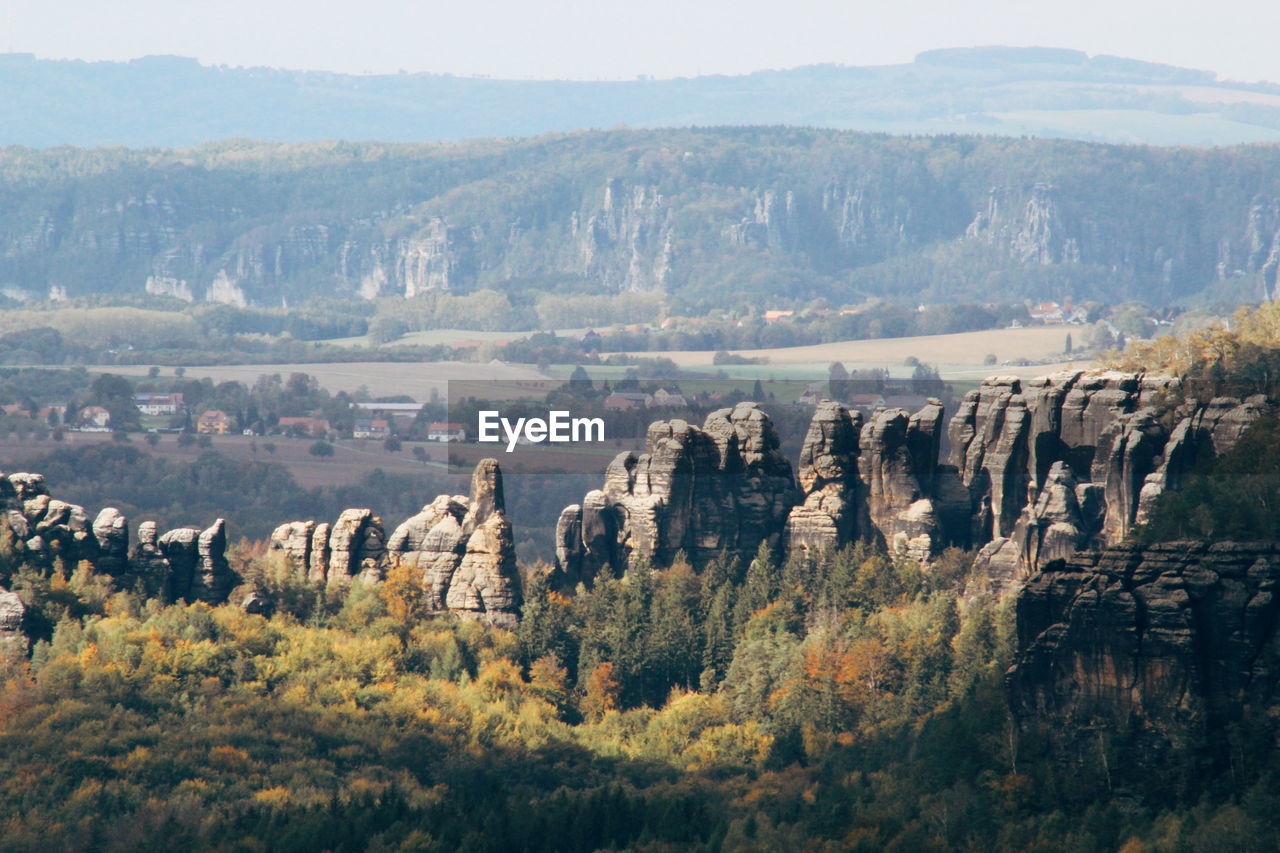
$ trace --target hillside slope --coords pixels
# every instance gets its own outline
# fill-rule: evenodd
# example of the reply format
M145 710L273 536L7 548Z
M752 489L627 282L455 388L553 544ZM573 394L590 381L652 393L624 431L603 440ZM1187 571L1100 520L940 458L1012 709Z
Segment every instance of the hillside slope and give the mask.
M596 81L526 81L455 77L447 74L352 75L259 68L208 67L181 57L152 56L126 63L38 60L27 54L0 55L0 144L180 146L239 136L285 141L336 139L430 140L525 135L627 124L637 127L782 124L907 133L968 133L1047 136L1117 142L1217 145L1280 140L1280 87L1219 81L1213 73L1061 49L992 47L928 51L909 64L861 67L817 66L736 76L715 75L670 80Z
M1174 302L1201 296L1253 300L1274 293L1280 258L1280 149L1268 145L1207 150L1112 146L1064 141L950 137L898 137L788 128L722 128L680 131L618 131L433 145L220 143L187 150L0 149L0 288L12 300L139 292L237 304L290 305L318 296L367 297L495 288L517 297L525 292L665 291L674 311L822 297L843 303L875 295L914 303L1061 298Z

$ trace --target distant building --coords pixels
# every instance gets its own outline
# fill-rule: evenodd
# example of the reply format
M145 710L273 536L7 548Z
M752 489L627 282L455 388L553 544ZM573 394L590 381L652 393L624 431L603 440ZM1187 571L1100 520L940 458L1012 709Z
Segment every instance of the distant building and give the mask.
M428 428L427 439L431 441L446 442L462 442L467 440L467 434L465 428L461 423L431 423Z
M797 399L798 405L815 406L824 400L829 399L829 395L823 387L824 383L811 383L806 389Z
M23 405L19 403L5 405L0 408L5 415L27 417L31 417L31 411Z
M416 402L404 403L392 403L363 402L354 404L356 408L371 412L391 414L417 414L425 404Z
M185 406L183 393L145 393L133 394L133 402L141 413L154 416L161 415L173 415L182 412Z
M1064 322L1064 312L1061 306L1055 302L1044 302L1031 306L1028 310L1028 314L1033 321L1049 325L1060 324Z
M652 398L649 394L640 392L615 392L604 398L603 405L606 410L621 411L648 408L652 403Z
M286 434L293 433L319 438L326 436L330 430L330 422L326 419L319 419L307 417L280 417L276 426Z
M764 314L764 319L766 323L773 323L779 321L780 319L794 317L795 310L767 310Z
M867 411L873 411L877 408L885 405L885 401L882 395L874 393L850 394L846 405Z
M110 413L106 408L99 406L87 406L79 410L77 417L77 423L83 427L92 427L106 429L110 420Z
M64 423L67 409L66 405L59 404L55 404L41 408L38 414L40 419L52 425L56 425Z
M224 412L216 409L203 412L197 420L196 429L199 434L215 435L225 435L231 430L232 419Z
M357 419L354 424L353 437L359 439L384 439L390 437L391 433L389 421L382 419Z
M651 404L654 407L682 407L687 405L686 399L680 392L669 392L664 389L659 389L653 393Z

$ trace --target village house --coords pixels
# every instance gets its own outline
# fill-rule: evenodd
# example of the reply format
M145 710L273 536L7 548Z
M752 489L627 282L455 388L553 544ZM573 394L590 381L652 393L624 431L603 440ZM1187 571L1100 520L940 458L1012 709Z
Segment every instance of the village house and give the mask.
M814 382L808 385L805 391L797 398L797 404L805 406L815 406L824 400L830 399L824 387L825 383Z
M198 433L204 435L225 435L231 430L232 420L224 411L215 409L203 412L197 420L196 427Z
M665 389L658 389L652 394L651 407L682 407L687 405L686 399L680 392L670 392Z
M848 406L869 412L885 405L885 401L882 395L875 393L858 393L849 395L847 402Z
M110 419L110 412L102 406L86 406L78 411L77 422L82 429L105 430L108 426Z
M649 394L641 392L615 392L603 399L603 405L606 410L619 411L626 411L651 407L652 398Z
M1031 306L1027 311L1032 321L1049 325L1061 324L1064 320L1063 308L1057 302L1043 302Z
M784 318L790 318L794 316L795 310L767 310L764 314L764 321L767 323L774 323Z
M359 439L385 439L391 436L390 423L384 419L357 419L354 424L353 437Z
M411 402L397 403L367 402L354 403L356 408L376 414L402 414L415 415L424 407L424 403Z
M451 423L439 422L430 424L428 428L427 440L442 442L462 442L467 440L467 434L464 426L459 423Z
M326 419L319 419L307 417L280 417L277 423L278 429L286 434L294 434L319 438L325 437L330 430L330 422Z
M167 393L143 392L133 395L133 401L138 410L143 414L153 416L178 414L184 410L184 395L180 393Z
M53 426L64 423L67 409L67 405L55 404L41 408L38 414L39 418Z

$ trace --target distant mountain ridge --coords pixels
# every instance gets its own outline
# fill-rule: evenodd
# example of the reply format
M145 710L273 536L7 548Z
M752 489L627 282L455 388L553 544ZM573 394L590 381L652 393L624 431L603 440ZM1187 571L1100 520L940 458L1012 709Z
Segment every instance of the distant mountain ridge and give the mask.
M367 298L494 289L518 300L542 293L661 292L675 311L822 298L841 304L878 296L907 304L1065 299L1162 304L1209 298L1236 301L1275 297L1280 290L1280 146L1262 145L1214 149L1113 146L1069 141L963 136L907 137L782 127L740 127L697 130L625 130L437 144L228 142L183 150L0 148L0 292L17 301L130 293L259 306L295 305L314 298Z
M992 47L927 51L908 64L870 67L814 66L745 75L607 82L498 80L427 74L369 75L204 66L192 58L152 56L125 63L42 60L28 54L0 54L0 143L44 147L64 144L181 147L237 136L285 142L335 139L401 142L530 135L596 128L779 124L900 133L976 133L1163 144L1217 145L1280 140L1280 85L1220 82L1214 73L1065 49Z

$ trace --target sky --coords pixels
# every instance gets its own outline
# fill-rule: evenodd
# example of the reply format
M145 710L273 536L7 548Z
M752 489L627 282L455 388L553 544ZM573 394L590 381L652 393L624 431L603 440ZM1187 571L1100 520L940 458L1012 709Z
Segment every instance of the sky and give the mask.
M0 0L0 47L52 59L125 60L151 54L191 56L205 63L361 73L430 72L518 79L632 79L642 74L662 78L718 73L732 74L821 63L867 65L909 62L916 53L933 48L998 45L1066 47L1214 71L1226 79L1280 81L1280 4L1266 0L982 0L562 0L361 0L357 3L293 0Z

